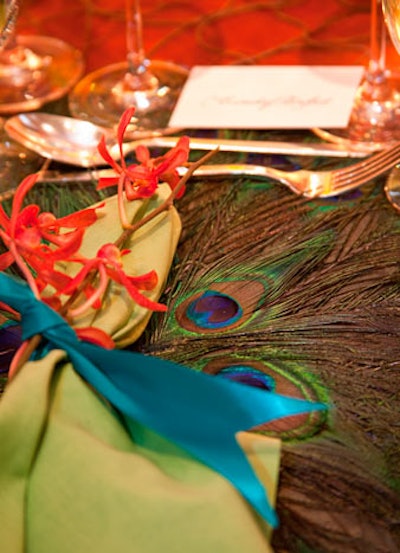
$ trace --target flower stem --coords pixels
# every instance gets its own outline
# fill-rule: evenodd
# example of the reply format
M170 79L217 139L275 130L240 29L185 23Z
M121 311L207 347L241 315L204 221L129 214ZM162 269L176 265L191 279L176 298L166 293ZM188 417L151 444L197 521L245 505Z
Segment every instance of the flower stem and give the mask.
M218 148L209 152L197 161L190 164L186 173L180 180L177 186L173 189L171 193L165 201L147 215L123 231L119 238L114 242L120 249L131 236L135 232L154 218L161 213L167 210L172 206L174 201L179 194L183 187L198 167L202 165L218 151Z
M40 334L37 334L22 343L14 355L9 368L8 375L8 379L11 380L18 372L26 362L28 362L33 352L36 350L40 343L42 338Z

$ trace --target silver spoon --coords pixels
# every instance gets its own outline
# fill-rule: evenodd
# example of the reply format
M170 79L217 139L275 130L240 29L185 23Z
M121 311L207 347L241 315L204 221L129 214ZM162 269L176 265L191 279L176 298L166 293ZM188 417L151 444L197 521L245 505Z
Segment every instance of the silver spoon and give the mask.
M6 132L15 140L44 157L65 163L83 167L90 167L106 164L96 148L103 134L106 138L106 143L112 156L116 161L121 157L114 130L102 127L85 120L40 112L32 112L16 115L8 119L5 125ZM303 143L268 141L244 140L212 139L190 138L190 149L205 150L212 150L218 147L221 151L240 152L273 153L291 155L349 157L364 157L371 152L359 148L353 149L334 144L316 143ZM163 148L170 148L176 145L178 138L170 136L153 136L123 143L124 156L133 151L139 144Z
M387 198L390 203L396 210L400 211L400 164L397 164L391 171L387 179L384 189Z
M6 122L4 128L11 138L44 157L68 164L87 167L106 164L96 149L103 134L107 137L106 141L115 144L115 135L110 130L96 125L84 120L80 120L69 117L38 112L24 113L9 118Z

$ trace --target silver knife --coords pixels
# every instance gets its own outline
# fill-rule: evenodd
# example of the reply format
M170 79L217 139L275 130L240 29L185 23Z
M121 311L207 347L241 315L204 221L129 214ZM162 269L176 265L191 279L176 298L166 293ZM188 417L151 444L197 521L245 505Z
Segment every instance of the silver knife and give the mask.
M345 144L323 143L314 143L250 140L242 140L217 138L213 139L205 138L190 137L190 150L205 150L209 151L217 148L221 151L230 152L256 153L307 156L348 157L364 157L372 152L376 147L361 144L353 143L349 141ZM141 144L150 147L171 148L176 145L178 138L174 137L163 136L161 137L154 137L136 140L130 143L128 142L123 145L125 155L129 153L137 146Z

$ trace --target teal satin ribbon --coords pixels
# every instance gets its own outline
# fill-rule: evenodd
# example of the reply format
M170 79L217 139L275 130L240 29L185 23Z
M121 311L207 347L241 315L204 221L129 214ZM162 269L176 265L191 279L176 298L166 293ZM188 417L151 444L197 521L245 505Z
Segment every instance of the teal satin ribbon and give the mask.
M76 371L121 413L148 427L186 450L207 465L226 477L270 525L276 527L278 522L276 514L269 502L264 489L235 438L236 432L246 430L260 424L287 416L326 409L326 405L292 398L227 380L216 378L164 360L128 351L106 350L89 343L79 341L73 329L54 311L42 302L37 300L25 283L0 273L0 300L8 304L20 313L22 318L22 336L24 340L40 333L47 342L47 347L66 351Z

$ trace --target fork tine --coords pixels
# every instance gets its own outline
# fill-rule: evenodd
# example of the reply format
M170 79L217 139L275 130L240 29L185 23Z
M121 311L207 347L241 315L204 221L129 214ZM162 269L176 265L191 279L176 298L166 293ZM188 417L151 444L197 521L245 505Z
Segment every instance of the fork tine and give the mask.
M355 185L357 183L362 184L383 173L391 168L396 162L400 161L400 142L390 149L383 150L371 156L367 159L353 165L333 172L333 177L335 185L335 190L339 190L342 188L347 186L350 180Z
M361 162L354 164L344 168L337 171L338 175L340 173L346 175L352 174L357 172L372 171L375 167L379 167L383 164L390 163L393 158L397 158L400 154L400 142L393 147L388 149L385 149L369 157Z

